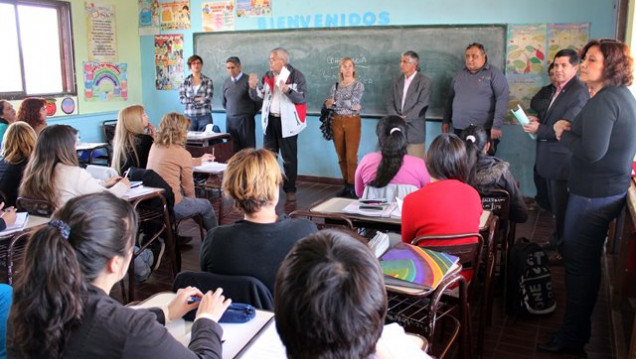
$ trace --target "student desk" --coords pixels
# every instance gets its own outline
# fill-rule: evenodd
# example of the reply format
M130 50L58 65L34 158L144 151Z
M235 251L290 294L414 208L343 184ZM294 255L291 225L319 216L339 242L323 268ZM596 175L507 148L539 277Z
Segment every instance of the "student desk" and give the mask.
M50 217L45 217L33 215L29 215L25 227L21 229L10 231L4 231L0 232L0 271L4 272L2 277L7 279L1 281L12 285L13 283L14 269L17 263L21 262L27 242L28 238L30 238L30 234L50 221Z
M88 164L93 164L93 152L98 149L107 149L107 160L109 165L111 161L111 155L108 149L108 143L85 143L81 142L76 145L76 152L88 151Z
M189 131L187 139L186 148L194 157L199 157L206 153L214 154L217 162L226 162L233 154L233 142L231 135L227 133L216 133L194 132Z
M222 359L236 358L249 359L287 359L285 350L276 330L274 320L274 313L257 309L255 318L246 323L235 324L227 323L219 323L223 329L223 336ZM394 358L431 359L421 348L426 348L428 342L423 338L409 334L405 335L402 328L392 325L386 325L381 338ZM191 336L191 329L192 323L181 319L168 322L166 327L173 336L185 346L188 346ZM174 298L175 294L170 292L163 292L154 295L134 306L136 308L162 307L166 305Z
M329 214L338 214L349 218L353 222L362 224L362 227L368 227L389 230L399 232L401 231L401 218L385 217L378 217L366 216L358 214L347 213L343 212L344 208L356 200L354 199L338 197L334 197L314 205L310 209L311 212L317 212ZM487 231L493 216L491 212L492 211L484 210L481 215L479 228L480 232Z

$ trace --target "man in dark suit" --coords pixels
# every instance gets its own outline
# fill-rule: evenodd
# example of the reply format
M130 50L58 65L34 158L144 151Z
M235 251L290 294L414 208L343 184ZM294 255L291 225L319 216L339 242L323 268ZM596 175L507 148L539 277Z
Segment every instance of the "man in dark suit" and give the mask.
M429 104L429 100L431 92L431 80L419 72L419 55L413 51L406 51L401 56L400 70L403 75L394 81L391 94L388 101L387 108L388 114L402 117L407 123L407 138L408 142L407 153L424 159L426 134L425 114Z
M579 58L576 51L569 49L563 49L556 53L554 60L554 85L556 89L544 114L538 114L544 118L529 116L532 122L524 127L524 132L537 135L536 158L536 167L538 174L547 180L550 204L555 217L556 229L550 243L557 248L561 245L565 212L568 198L567 182L570 160L573 153L557 140L553 128L554 123L562 119L573 121L576 116L589 99L589 93L587 87L577 77Z

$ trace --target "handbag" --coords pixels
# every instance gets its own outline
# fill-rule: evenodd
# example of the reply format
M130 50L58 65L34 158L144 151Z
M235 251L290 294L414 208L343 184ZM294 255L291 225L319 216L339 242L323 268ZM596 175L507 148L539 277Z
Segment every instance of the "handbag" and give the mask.
M331 108L327 108L324 102L321 110L320 121L321 122L320 129L325 140L329 141L333 139L333 135L332 126L333 118L335 114L335 111L332 106ZM338 86L338 82L336 82L335 87L337 93Z

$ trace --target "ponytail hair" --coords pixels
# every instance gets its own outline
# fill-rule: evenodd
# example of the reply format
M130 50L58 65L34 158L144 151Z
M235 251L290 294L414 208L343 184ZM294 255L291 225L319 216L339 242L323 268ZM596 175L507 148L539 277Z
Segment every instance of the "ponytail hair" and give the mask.
M368 184L377 188L385 187L399 171L403 163L404 156L407 152L406 122L401 117L390 115L382 118L378 123L376 130L379 146L382 156L381 162L378 167L375 179Z
M14 302L9 318L14 328L13 338L8 338L25 357L40 357L61 358L71 331L82 321L84 307L83 302L87 298L88 285L104 270L108 261L116 256L127 257L132 249L137 229L137 216L129 203L107 192L100 192L73 198L54 214L51 222L35 232L27 245L23 270L17 279L14 292Z
M469 172L468 177L468 183L473 183L476 170L476 166L480 157L484 155L483 151L488 143L488 136L484 128L480 126L471 125L462 131L460 137L465 143L467 155L467 163Z

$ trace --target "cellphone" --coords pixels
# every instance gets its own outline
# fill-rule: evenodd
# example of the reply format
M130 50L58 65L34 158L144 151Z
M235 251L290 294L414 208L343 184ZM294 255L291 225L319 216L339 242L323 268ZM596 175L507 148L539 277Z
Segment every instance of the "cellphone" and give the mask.
M359 206L359 209L376 210L383 210L384 208L383 206L371 205L365 205L363 204Z
M201 301L201 297L191 296L192 297L188 298L187 304L192 304L196 302L200 302Z
M383 204L387 203L387 201L383 199L359 199L359 202L363 204L368 204L372 205Z

